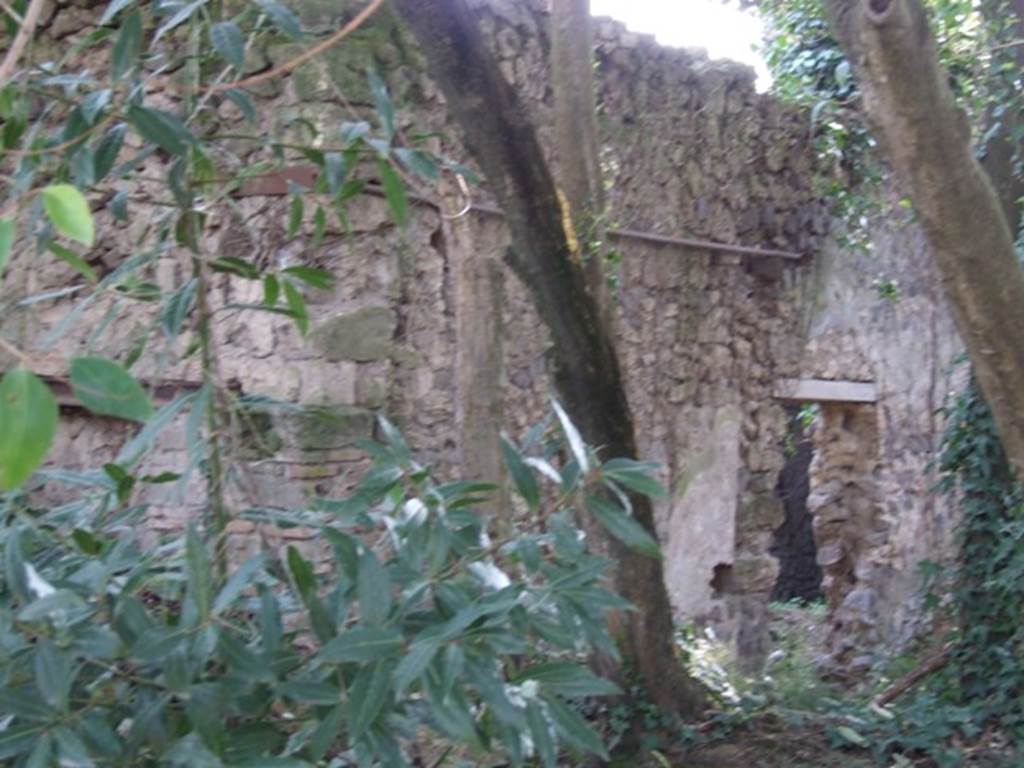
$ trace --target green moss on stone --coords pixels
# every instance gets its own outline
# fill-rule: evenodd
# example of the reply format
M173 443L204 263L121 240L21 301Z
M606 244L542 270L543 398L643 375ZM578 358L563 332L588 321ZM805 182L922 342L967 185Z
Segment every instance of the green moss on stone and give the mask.
M285 417L288 424L288 431L297 448L303 451L329 450L348 446L363 438L372 437L374 414L366 409L348 405L308 406L298 413L290 414Z
M368 307L353 312L336 315L322 322L312 333L310 338L315 348L330 362L345 360L367 362L387 359L392 353L394 346L392 339L397 325L397 318L393 310L383 307Z

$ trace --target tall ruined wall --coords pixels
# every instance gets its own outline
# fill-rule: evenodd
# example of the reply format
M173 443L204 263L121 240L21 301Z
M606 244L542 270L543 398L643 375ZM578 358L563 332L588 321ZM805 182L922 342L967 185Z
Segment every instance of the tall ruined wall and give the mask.
M914 293L924 251L892 246L893 269L907 270L901 303L878 305L863 274L876 268L821 247L829 224L826 203L815 198L807 118L754 91L752 71L690 51L665 49L606 20L596 24L600 119L613 227L649 233L781 248L807 254L803 261L739 255L624 237L613 243L621 256L617 320L619 345L643 457L659 461L670 496L656 509L670 595L680 616L712 623L753 663L766 651L764 610L779 570L770 545L784 512L776 491L788 415L772 394L777 379L801 375L878 380L884 398L879 404L878 500L890 531L869 557L881 557L874 588L885 591L881 576L911 570L933 530L919 470L935 443L929 404L941 402L941 381L923 387L920 370L938 370L954 345L934 296ZM495 413L514 435L544 416L550 392L546 335L520 283L500 265L508 237L484 185L469 192L476 208L457 220L442 219L438 210L458 211L466 201L449 181L436 188L415 190L437 204L414 206L407 227L395 228L384 201L367 195L349 209L348 228L330 217L319 246L308 234L285 238L288 203L283 183L252 189L212 214L204 245L209 251L280 265L308 264L328 268L337 278L334 289L310 293L311 333L303 339L288 318L236 308L261 299L258 284L227 275L216 275L211 295L221 381L248 394L273 396L305 407L244 424L229 502L236 508L298 506L310 494L341 495L366 464L352 442L373 433L373 416L381 411L399 423L415 452L445 475L467 466L486 474L486 463L472 461L488 448L466 443L473 424ZM381 69L396 100L400 131L435 131L435 150L461 160L465 151L413 44L387 16L286 78L259 86L260 112L268 122L300 132L299 117L331 136L341 120L373 116L363 72L370 61ZM64 334L47 349L49 374L66 376L66 358L85 349L120 357L157 318L155 311L106 291L65 322L74 303L66 298L36 302L3 319L2 329L36 352L63 322ZM477 4L481 25L505 73L523 96L553 163L544 2L491 0ZM90 466L115 457L131 429L78 412L65 422L55 464ZM172 531L201 511L203 492L195 478L189 486L149 489L152 527ZM178 364L157 337L133 369L142 378L174 383L173 392L196 390L200 376L195 356ZM101 240L88 257L103 274L117 269L148 222L143 214L125 226L100 213ZM179 470L193 460L183 414L162 437L145 471ZM23 263L7 283L32 294L69 285L75 276L60 264L28 269ZM164 292L182 284L190 272L186 255L172 250L156 257L143 274ZM331 1L305 0L294 5L312 31L336 28L339 12ZM48 22L51 35L88 31L92 11L67 7ZM268 158L267 147L239 141L230 146L239 165ZM281 42L260 53L269 64L293 57L295 45ZM310 537L310 531L258 527L265 539ZM920 346L921 312L934 312L932 347ZM240 124L242 114L227 103L217 113L225 126ZM893 587L878 604L893 607L904 587ZM249 536L258 526L239 520L233 530ZM167 170L153 158L145 170L155 176ZM808 356L802 354L808 322L813 340ZM810 318L805 308L816 296L821 302Z
M831 243L818 256L812 301L808 303L808 341L801 372L808 377L875 382L876 404L837 404L824 407L814 434L815 450L808 507L812 513L832 625L829 652L833 662L846 669L862 668L873 660L882 642L896 648L920 628L920 562L948 560L958 513L954 501L932 491L937 479L930 466L939 452L943 423L939 410L949 393L960 390L964 369L952 363L963 352L923 237L910 212L899 206L896 189L882 190L883 212L867 224L872 248L867 254Z

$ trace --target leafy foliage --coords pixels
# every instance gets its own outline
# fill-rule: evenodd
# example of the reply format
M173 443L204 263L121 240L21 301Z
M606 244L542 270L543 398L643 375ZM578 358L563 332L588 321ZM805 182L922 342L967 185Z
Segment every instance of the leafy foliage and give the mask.
M955 578L953 596L959 627L958 646L953 663L958 677L957 698L970 706L971 721L978 729L994 719L1021 741L1024 736L1024 673L1019 662L1024 655L1024 630L1019 620L1024 604L1020 586L1024 568L1024 493L1013 477L990 412L974 381L946 407L948 426L940 465L947 488L957 490L964 516L959 531L961 551Z
M227 85L260 67L258 52L284 39L306 42L309 37L294 12L281 3L141 3L110 0L93 29L58 47L44 40L29 48L19 72L0 89L0 156L5 164L0 232L0 273L33 270L32 259L56 258L71 267L86 283L42 298L73 296L77 303L41 343L47 346L78 326L83 310L99 303L113 303L110 316L88 338L89 351L67 365L75 397L94 413L146 423L153 412L145 386L128 373L134 364L150 372L199 355L204 384L214 387L216 362L211 352L211 318L214 311L268 312L290 318L302 335L312 327L306 293L332 289L331 274L305 263L258 263L248 255L219 254L209 235L234 209L240 187L301 162L317 171L309 185L290 184L291 211L286 238L305 237L316 247L327 234L330 213L347 229L346 207L377 180L398 224L407 221L409 210L405 187L408 171L435 180L448 162L398 135L395 106L384 77L370 72L374 124L358 118L320 127L303 118L265 123L248 91ZM24 425L36 437L17 459L0 450L6 489L24 481L43 460L54 433L38 408L16 414L17 400L0 400L0 422L16 425L29 416L41 420ZM119 350L119 363L91 353L119 312L142 317L157 315L160 322L143 322L129 349ZM212 278L219 273L262 284L264 300L225 307L211 307ZM137 228L129 252L102 274L89 250L125 222ZM207 428L222 435L229 416L214 411L233 409L234 394L220 388L216 395L186 404L208 411L194 417L193 437ZM193 457L193 468L202 466L213 488L222 488L223 438L209 442L207 457ZM156 263L171 258L182 264L173 284L155 274ZM11 281L12 301L27 306L44 299L20 294ZM28 370L39 370L30 349L18 355Z
M52 510L32 509L23 496L5 496L0 542L4 575L0 592L0 700L5 715L0 728L0 759L19 765L73 764L250 766L281 765L409 765L424 728L475 751L500 751L516 766L534 757L551 767L561 750L605 754L603 745L571 703L578 698L615 694L618 689L577 662L589 648L615 653L604 627L603 613L626 605L599 585L607 563L587 553L566 508L552 510L542 531L529 526L496 543L489 540L483 514L492 486L464 482L440 483L411 457L399 433L384 423L385 443L369 445L375 461L350 497L319 500L314 509L242 511L262 521L314 527L326 550L264 550L238 566L225 581L216 577L207 543L196 527L160 548L144 547L134 532L143 507L111 507L117 489L99 480L101 493ZM587 480L582 475L565 489L572 495L583 494Z

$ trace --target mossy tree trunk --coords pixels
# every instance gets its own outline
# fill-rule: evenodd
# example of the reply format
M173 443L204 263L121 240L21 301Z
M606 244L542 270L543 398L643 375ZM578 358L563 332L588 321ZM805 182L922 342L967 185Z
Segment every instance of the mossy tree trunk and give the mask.
M552 5L550 66L553 97L558 177L570 218L583 254L587 284L597 301L603 324L613 329L614 307L607 282L603 255L605 199L601 169L593 59L593 39L589 0L560 0Z
M981 388L991 406L999 434L1017 474L1024 469L1024 350L1019 331L1024 325L1024 273L1015 254L1014 240L1002 200L972 150L969 125L948 87L948 76L939 62L926 10L920 0L827 0L836 36L851 62L864 96L864 104L885 153L908 190L936 263L943 288Z
M589 291L578 253L571 248L562 220L558 192L534 130L512 86L505 81L464 0L395 0L395 7L413 33L426 57L432 76L446 96L449 108L462 128L470 151L479 163L496 198L504 210L513 245L507 260L526 286L551 335L555 365L554 384L564 406L589 443L598 446L604 458L637 456L634 430L612 338L603 322L593 294ZM666 711L691 718L703 708L701 687L686 673L675 654L672 617L660 561L631 551L612 538L604 537L600 547L614 559L614 588L637 607L637 611L619 615L613 628L626 666L639 674L651 699ZM654 534L653 512L648 498L633 498L635 518ZM597 536L599 528L587 526Z

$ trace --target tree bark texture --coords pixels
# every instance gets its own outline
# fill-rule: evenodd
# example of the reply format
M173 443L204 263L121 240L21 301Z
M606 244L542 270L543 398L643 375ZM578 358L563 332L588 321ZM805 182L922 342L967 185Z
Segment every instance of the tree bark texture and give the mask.
M937 55L926 12L920 0L827 0L834 30L860 81L866 110L876 127L881 146L907 188L937 265L942 285L984 395L992 408L999 433L1015 470L1024 477L1024 345L1020 339L1024 321L1024 271L1019 264L1002 202L972 151L969 126L962 111L956 105Z
M507 260L526 286L552 337L555 387L564 406L586 439L606 458L637 456L632 420L612 339L600 320L599 308L587 286L578 256L573 254L563 227L557 191L534 130L513 88L503 77L464 0L395 0L395 5L426 57L432 76L445 94L450 111L462 128L467 142L505 214L513 245ZM652 700L666 711L692 718L704 705L700 686L684 671L675 654L671 611L660 561L629 550L590 523L587 535L601 536L602 547L614 561L613 585L638 610L620 615L612 628L626 664L639 674ZM653 512L648 498L633 498L635 518L654 534Z
M551 6L551 70L559 183L567 201L571 218L586 259L585 269L588 286L596 298L603 322L609 329L613 328L614 309L605 274L602 244L605 238L602 225L605 204L601 170L593 63L593 39L589 0L560 0Z

